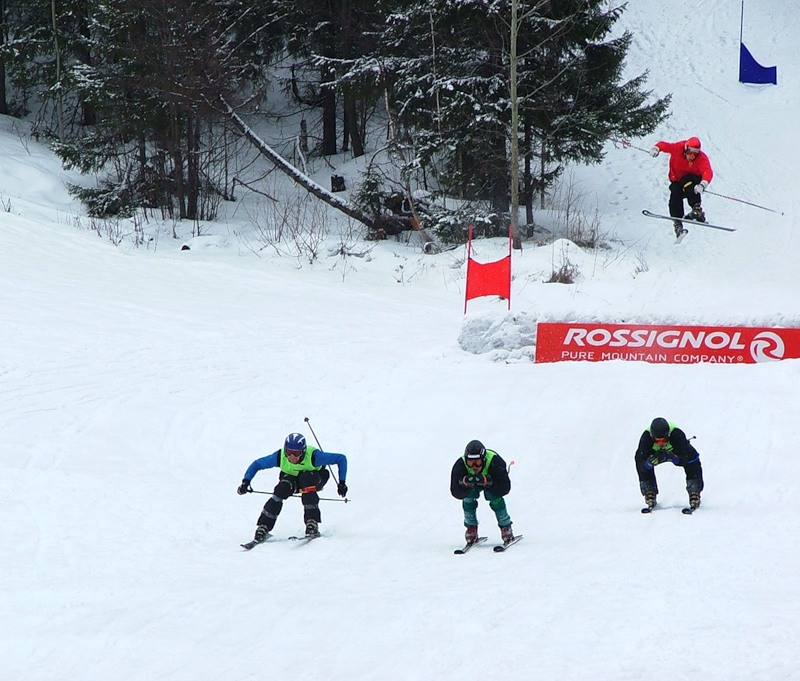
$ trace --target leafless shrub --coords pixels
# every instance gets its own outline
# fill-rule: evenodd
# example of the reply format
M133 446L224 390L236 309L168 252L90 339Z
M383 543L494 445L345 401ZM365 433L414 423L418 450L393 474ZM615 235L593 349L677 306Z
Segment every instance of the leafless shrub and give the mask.
M267 246L273 248L277 254L306 258L310 264L319 258L322 244L329 231L330 219L326 207L313 197L303 193L297 193L285 201L277 201L266 204L263 218L254 220L254 228L256 239L261 245L258 251Z
M547 281L547 283L552 283L573 284L578 274L578 269L576 265L572 263L567 259L561 266L553 270L550 277Z
M553 195L552 207L555 217L555 231L579 246L586 248L598 248L607 247L608 233L603 230L596 201L593 209L585 208L589 200L587 193L579 190L574 174L570 173L556 185Z
M649 266L645 258L643 253L640 251L636 253L636 265L634 269L634 277L642 273L649 271Z
M108 239L114 246L118 246L131 234L125 223L126 221L118 217L99 218L95 217L89 217L85 219L82 217L75 217L76 228L95 232L98 237Z

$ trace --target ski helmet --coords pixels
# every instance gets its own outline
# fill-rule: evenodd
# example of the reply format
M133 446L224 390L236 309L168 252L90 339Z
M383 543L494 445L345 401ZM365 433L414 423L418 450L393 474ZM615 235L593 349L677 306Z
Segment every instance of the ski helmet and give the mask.
M306 448L306 439L301 433L291 433L286 437L284 445L284 450L289 451L300 451L305 452Z
M657 417L652 422L650 428L650 432L653 438L664 438L669 436L670 429L668 421L661 417Z
M701 142L699 138L694 136L686 140L685 145L685 151L699 152L701 148Z
M477 440L471 440L466 446L464 454L467 460L480 460L484 458L485 452L485 448L481 442Z

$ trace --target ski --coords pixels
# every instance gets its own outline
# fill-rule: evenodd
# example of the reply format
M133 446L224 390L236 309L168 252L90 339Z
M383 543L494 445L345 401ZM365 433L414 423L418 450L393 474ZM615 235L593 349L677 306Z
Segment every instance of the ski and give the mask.
M711 228L724 231L733 232L737 230L733 228L685 218L677 218L670 216L653 213L647 210L643 210L642 214L647 217L668 220L672 222L676 220L680 220L680 222ZM680 236L686 236L684 234Z
M320 533L312 535L294 536L287 537L289 541L295 541L299 543L310 543L310 541L315 539L321 537Z
M493 546L493 552L498 553L503 552L518 542L523 538L523 535L517 535L512 539L499 545Z
M682 229L680 233L677 235L675 243L677 245L681 243L684 238L688 235L688 230L684 229Z
M454 550L454 555L463 555L469 551L475 546L484 542L489 538L484 536L482 537L478 537L475 541L466 543L464 547Z
M644 507L640 510L642 514L648 514L652 513L655 509L655 507ZM692 509L691 507L686 507L681 509L682 514L690 515L697 509Z
M268 538L272 536L271 534L267 534L263 540L259 541L255 540L255 539L245 543L239 544L242 548L248 551L252 549L258 545L266 542Z

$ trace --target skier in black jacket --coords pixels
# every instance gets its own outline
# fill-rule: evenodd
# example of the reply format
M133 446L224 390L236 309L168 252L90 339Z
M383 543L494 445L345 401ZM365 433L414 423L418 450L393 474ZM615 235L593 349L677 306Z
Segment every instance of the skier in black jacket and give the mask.
M649 428L642 433L635 455L635 462L641 490L648 508L652 509L656 504L658 490L654 467L667 461L684 468L686 479L686 488L689 495L689 507L693 510L700 506L700 494L704 487L702 468L698 452L688 440L684 431L662 417L658 417L653 420Z
M507 511L504 496L510 492L511 483L505 462L497 452L485 448L479 440L473 440L467 444L464 455L457 460L452 467L450 489L452 496L461 500L464 514L464 524L466 528L465 538L468 543L474 542L478 537L478 526L477 513L478 500L482 491L494 513L501 531L502 541L506 543L514 538L511 519Z

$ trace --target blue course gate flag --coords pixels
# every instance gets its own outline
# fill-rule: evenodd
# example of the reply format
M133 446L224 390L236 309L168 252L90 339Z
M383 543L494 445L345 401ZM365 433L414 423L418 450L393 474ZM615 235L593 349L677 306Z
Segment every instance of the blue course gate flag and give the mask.
M757 62L743 42L740 42L740 49L739 81L743 83L766 84L777 84L777 66L765 67Z

